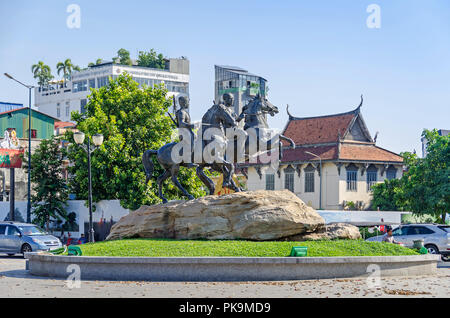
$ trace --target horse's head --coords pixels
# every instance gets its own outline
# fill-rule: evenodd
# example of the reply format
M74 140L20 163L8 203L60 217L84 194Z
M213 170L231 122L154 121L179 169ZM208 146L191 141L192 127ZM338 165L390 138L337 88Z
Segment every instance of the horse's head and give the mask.
M272 116L273 116L279 112L278 108L271 103L268 99L263 96L259 94L253 99L252 104L253 102L253 107L252 107L255 113L259 113L260 112L264 113L268 113Z

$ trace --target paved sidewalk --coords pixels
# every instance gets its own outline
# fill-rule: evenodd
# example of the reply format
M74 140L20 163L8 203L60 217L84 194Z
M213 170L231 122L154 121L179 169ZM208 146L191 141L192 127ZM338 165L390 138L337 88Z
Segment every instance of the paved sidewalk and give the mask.
M327 297L331 298L344 297L450 297L450 268L449 263L440 263L437 276L430 276L407 278L381 278L380 287L368 288L366 279L336 279L278 282L213 283L141 282L82 281L80 288L69 289L65 280L31 276L25 269L25 261L20 257L0 257L0 297L44 297L48 298L59 297L155 297L170 298L174 297L189 298L223 297L248 298L278 298Z

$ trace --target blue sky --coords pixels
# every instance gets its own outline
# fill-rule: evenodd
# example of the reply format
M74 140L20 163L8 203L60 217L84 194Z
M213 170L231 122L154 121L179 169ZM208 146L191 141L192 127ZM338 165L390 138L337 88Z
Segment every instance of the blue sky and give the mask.
M423 128L450 128L450 2L446 0L315 0L284 0L172 1L136 0L122 1L86 0L22 1L0 1L0 74L7 72L25 82L34 83L30 66L40 60L51 66L55 76L56 63L66 58L83 67L98 58L111 59L121 47L128 49L134 58L139 50L155 49L169 57L187 56L191 63L191 81L190 86L192 117L198 120L211 105L214 95L214 64L236 65L269 79L269 100L284 111L269 120L272 127L283 128L287 120L285 105L291 105L291 112L300 117L339 113L354 109L359 103L359 94L364 94L366 101L361 111L372 135L379 131L378 145L396 152L417 150L420 155L420 135ZM0 100L27 104L27 90L1 75L0 80ZM70 29L66 26L67 6L73 3L81 7L81 29ZM378 4L381 9L381 29L369 29L365 23L369 15L366 10L370 4Z

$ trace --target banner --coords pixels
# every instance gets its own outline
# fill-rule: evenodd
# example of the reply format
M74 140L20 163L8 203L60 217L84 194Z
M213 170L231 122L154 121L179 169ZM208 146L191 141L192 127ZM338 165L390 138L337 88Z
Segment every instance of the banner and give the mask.
M0 168L21 168L22 166L22 162L21 155L24 155L24 150L1 149L0 150Z

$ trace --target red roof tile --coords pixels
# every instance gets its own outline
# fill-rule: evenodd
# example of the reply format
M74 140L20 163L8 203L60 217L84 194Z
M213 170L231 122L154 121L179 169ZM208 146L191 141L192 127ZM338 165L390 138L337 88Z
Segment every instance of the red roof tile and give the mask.
M370 161L398 162L403 162L403 158L400 156L387 150L381 148L374 145L342 144L339 159L347 160Z
M293 149L283 149L283 155L282 162L306 161L320 160L315 157L305 152L310 152L317 155L321 157L322 160L330 160L337 159L337 145L333 145L331 146L309 147L304 147Z
M349 126L355 116L355 112L349 112L351 113L309 118L295 118L290 120L283 134L287 137L293 139L296 145L303 145L334 142L337 142L339 134L343 137Z
M61 128L65 128L74 127L76 126L76 124L71 122L55 122L54 127L55 125L55 129Z

